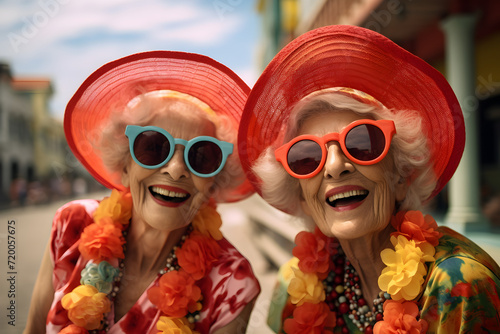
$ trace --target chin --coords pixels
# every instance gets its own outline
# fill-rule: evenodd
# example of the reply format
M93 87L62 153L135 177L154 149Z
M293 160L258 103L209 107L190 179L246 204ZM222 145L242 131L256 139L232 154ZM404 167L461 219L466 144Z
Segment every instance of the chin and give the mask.
M366 231L366 227L360 225L355 222L348 220L349 221L338 222L330 225L328 229L330 235L326 236L332 236L338 239L347 240L359 238L367 235Z

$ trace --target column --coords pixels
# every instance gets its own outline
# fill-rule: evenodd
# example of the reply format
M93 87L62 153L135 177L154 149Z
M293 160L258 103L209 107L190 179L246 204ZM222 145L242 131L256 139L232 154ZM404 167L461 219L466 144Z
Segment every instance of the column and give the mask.
M455 14L443 20L442 25L445 35L446 70L447 78L459 101L464 115L466 134L465 150L458 168L448 185L449 201L449 208L444 222L459 232L463 232L486 229L488 225L481 211L480 198L480 172L479 149L479 127L478 102L474 92L476 86L474 32L477 19L477 15L470 13Z

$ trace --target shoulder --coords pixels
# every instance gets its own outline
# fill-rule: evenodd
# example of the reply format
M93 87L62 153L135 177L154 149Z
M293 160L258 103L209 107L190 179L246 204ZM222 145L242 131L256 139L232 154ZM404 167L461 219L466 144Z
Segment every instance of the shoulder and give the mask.
M51 248L54 259L58 259L64 252L79 240L80 235L84 228L93 222L93 213L99 204L99 201L91 199L86 199L69 202L64 205L57 210L53 220L51 235Z
M427 278L429 286L435 289L457 289L455 286L463 284L473 286L480 288L486 285L500 286L500 269L494 260L483 250L476 244L464 236L446 227L440 227L439 229L443 234L439 241L439 245L436 247L435 262L429 266L429 274Z
M489 254L471 240L451 229L446 227L439 227L439 231L443 234L436 249L435 260L436 258L435 266L443 270L450 272L465 271L469 268L484 268L484 270L480 270L480 272L489 271L493 275L500 279L500 268L497 263L493 260ZM475 274L471 272L470 274Z
M245 306L253 302L256 297L260 294L260 285L255 275L249 262L230 242L223 238L217 242L221 247L221 252L218 261L215 262L209 274L200 281L200 285L203 295L203 308L201 315L203 320L198 324L197 328L202 332L222 328L235 319L243 310Z
M232 298L237 295L248 303L260 293L260 285L254 273L250 263L230 242L223 238L217 242L221 247L221 251L218 260L214 264L208 276L207 282L211 282L204 287L210 289L214 295L226 296L228 298Z
M469 294L479 295L481 292L490 291L496 294L500 292L500 277L498 273L493 271L483 263L474 258L462 255L456 255L454 256L449 256L430 266L427 281L427 292L432 295L443 295L443 293L457 296L462 294L470 298Z
M56 212L53 222L53 229L60 230L67 230L70 226L76 228L83 228L93 222L93 214L99 204L99 201L92 199L87 199L83 200L78 200L69 202L59 208Z
M429 332L435 332L439 329L448 332L476 332L482 328L492 329L500 327L500 271L497 264L492 260L490 256L477 245L465 237L447 228L439 228L443 235L436 249L435 262L429 265L429 270L426 280L424 292L419 302L422 308L422 318L426 319L429 324Z
M232 276L234 280L248 279L253 280L258 284L254 273L250 263L227 239L223 238L217 242L221 248L221 252L218 260L215 264L214 268L217 270L217 274L225 277Z
M69 202L60 207L56 212L54 220L69 221L67 220L76 221L86 220L89 216L92 220L92 215L95 210L99 204L99 201L94 199L83 199Z

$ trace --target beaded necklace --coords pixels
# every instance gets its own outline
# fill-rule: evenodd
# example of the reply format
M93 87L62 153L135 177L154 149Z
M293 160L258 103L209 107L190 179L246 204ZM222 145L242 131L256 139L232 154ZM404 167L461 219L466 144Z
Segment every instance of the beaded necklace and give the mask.
M127 231L132 211L132 202L130 193L122 193L114 189L109 197L103 199L94 213L94 223L87 226L81 234L79 248L82 257L89 261L81 274L80 285L61 299L61 304L68 313L68 319L73 323L61 330L59 334L80 333L105 333L108 329L106 314L111 311L111 305L120 289L120 283L123 273ZM215 204L211 202L198 212L184 234L168 255L165 266L159 272L158 283L147 290L148 299L162 312L157 323L157 329L163 332L178 331L188 334L199 334L194 328L196 321L200 319L199 311L203 308L201 291L197 284L211 269L212 265L218 258L220 247L216 240L223 239L219 229L222 222L215 208Z
M437 229L437 223L428 215L424 216L420 211L399 212L391 220L391 224L398 230L390 235L394 249L384 249L381 253L381 259L386 266L377 280L381 291L375 299L371 311L363 297L359 276L345 256L337 240L324 236L317 227L314 232L300 232L296 238L296 246L293 250L293 254L298 260L287 290L292 307L284 311L285 319L283 325L283 332L289 334L309 332L331 333L335 332L348 333L351 329L344 317L348 318L360 332L380 334L389 331L396 332L400 329L414 328L424 334L428 326L426 321L420 318L420 312L415 300L423 289L424 277L427 273L426 262L433 262L435 250L441 236Z
M325 300L330 310L336 314L336 327L340 327L342 331L348 333L349 331L343 316L346 315L360 331L370 334L372 333L375 322L382 319L383 307L383 303L391 297L386 293L380 292L374 300L371 311L362 294L359 276L350 262L345 256L339 247L338 254L332 259L336 266L343 269L343 274L339 275L334 271L330 271L327 278L323 282L326 294Z

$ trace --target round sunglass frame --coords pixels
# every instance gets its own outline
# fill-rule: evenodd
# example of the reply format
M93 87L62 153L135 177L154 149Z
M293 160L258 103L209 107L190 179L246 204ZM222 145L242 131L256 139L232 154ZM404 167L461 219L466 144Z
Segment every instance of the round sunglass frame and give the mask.
M125 134L129 140L129 150L134 161L140 166L147 169L155 169L164 166L172 157L175 151L175 145L179 144L185 146L183 157L184 157L184 161L190 172L197 176L206 178L215 176L217 174L222 170L225 165L228 156L233 153L233 144L228 142L222 141L210 136L199 136L189 140L189 141L179 138L175 138L168 132L162 128L154 126L148 126L126 125ZM134 151L134 144L137 137L142 133L146 132L151 131L157 132L165 136L171 147L169 154L163 161L155 165L146 165L140 162L137 158ZM191 147L202 141L207 141L215 144L220 148L222 155L222 159L218 168L213 172L206 174L200 173L193 168L189 162L189 151Z
M296 137L287 143L275 150L275 159L280 162L288 173L295 178L304 179L313 177L319 173L323 168L328 154L326 146L328 142L334 141L338 142L345 156L353 162L360 165L370 165L375 164L382 160L387 154L389 150L392 138L396 133L395 125L393 121L389 120L381 120L362 119L353 122L346 126L338 133L329 133L322 137L307 134ZM346 146L345 141L346 137L352 129L361 125L373 125L382 131L385 141L385 145L383 151L377 158L367 161L358 159L351 155ZM293 145L304 140L312 141L318 144L322 152L321 160L315 170L307 174L297 174L291 169L288 163L288 154Z

